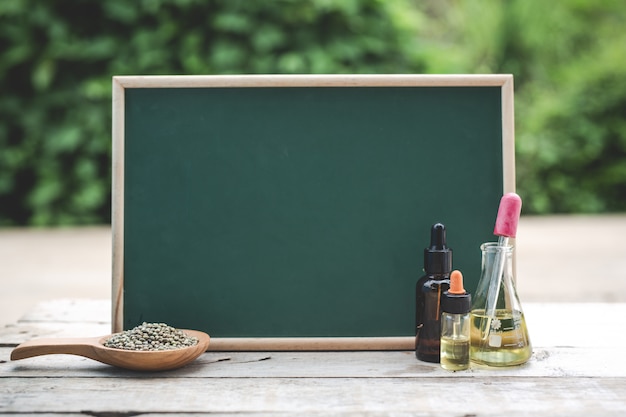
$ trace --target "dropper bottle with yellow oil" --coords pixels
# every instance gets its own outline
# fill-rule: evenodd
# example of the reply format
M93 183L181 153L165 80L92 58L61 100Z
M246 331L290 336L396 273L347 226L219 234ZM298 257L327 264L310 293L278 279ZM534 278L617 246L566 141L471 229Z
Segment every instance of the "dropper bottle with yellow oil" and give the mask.
M465 291L463 284L463 277L460 271L456 270L450 274L450 286L449 290L444 292L442 299L441 334L440 349L440 361L441 367L447 370L455 371L468 369L470 365L470 318L471 298L470 294Z

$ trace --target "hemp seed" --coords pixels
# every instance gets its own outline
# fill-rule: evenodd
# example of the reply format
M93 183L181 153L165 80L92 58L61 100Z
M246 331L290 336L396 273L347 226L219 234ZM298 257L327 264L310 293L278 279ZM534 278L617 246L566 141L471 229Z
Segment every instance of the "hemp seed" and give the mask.
M132 329L114 335L104 342L104 346L112 348L128 350L151 351L169 350L178 349L195 345L198 343L198 339L187 335L181 330L176 329L164 323L144 323Z

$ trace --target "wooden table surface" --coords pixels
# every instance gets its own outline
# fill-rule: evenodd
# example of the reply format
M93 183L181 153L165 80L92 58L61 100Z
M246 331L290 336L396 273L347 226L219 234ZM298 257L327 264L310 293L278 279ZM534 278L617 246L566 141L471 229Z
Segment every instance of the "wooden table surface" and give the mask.
M58 300L40 304L17 323L0 329L0 415L48 415L123 416L172 414L181 415L315 415L385 416L390 415L448 416L626 416L626 336L625 327L626 303L603 303L523 304L534 350L531 360L523 366L499 369L473 366L469 371L447 372L437 365L417 361L413 352L207 352L187 367L169 372L143 373L117 369L85 358L67 355L52 355L10 362L10 352L18 343L38 337L74 337L106 335L110 330L110 300Z

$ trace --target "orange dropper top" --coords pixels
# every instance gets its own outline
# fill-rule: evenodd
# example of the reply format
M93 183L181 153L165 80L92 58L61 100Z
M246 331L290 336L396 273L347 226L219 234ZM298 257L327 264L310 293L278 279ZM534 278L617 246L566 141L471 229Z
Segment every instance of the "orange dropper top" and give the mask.
M463 276L461 272L455 269L450 276L450 287L448 291L450 294L454 294L461 295L466 293L463 284Z
M442 311L453 314L465 314L469 313L471 306L471 295L464 290L463 283L463 277L461 272L455 269L450 275L450 288L444 292L442 299Z

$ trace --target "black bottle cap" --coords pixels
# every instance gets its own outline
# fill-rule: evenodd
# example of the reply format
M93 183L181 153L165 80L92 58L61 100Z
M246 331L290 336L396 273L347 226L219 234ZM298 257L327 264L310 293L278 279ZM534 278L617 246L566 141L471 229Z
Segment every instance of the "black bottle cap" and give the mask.
M452 250L446 246L446 230L444 225L440 223L435 223L431 229L431 234L430 247L424 250L424 269L427 274L449 274L452 269Z
M454 314L465 314L470 312L471 306L471 296L469 293L461 294L452 294L448 291L445 291L442 298L441 303L441 308L443 312Z

